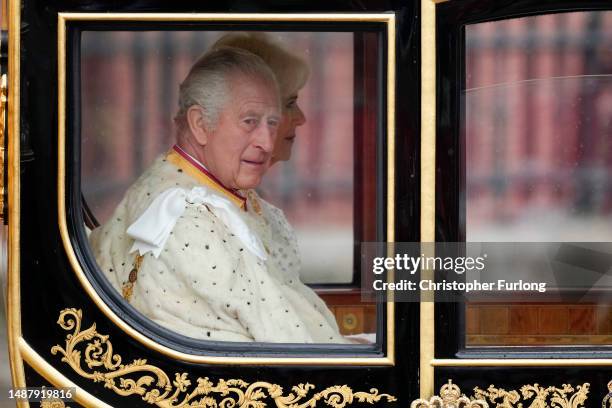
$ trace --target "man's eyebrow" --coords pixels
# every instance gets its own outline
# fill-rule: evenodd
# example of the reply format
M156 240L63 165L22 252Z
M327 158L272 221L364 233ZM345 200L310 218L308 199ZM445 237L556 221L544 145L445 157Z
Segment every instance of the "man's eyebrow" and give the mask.
M248 116L262 116L262 113L251 109L247 109L239 114L241 117Z

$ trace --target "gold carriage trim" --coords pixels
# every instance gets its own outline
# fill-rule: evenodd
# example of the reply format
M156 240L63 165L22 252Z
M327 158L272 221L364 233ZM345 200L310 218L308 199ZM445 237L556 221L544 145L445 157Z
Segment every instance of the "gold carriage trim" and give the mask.
M42 398L40 402L40 408L70 408L63 400L59 398L50 397L48 398ZM44 389L47 387L43 386L42 388Z
M471 399L462 394L460 388L449 379L447 384L443 385L440 390L439 396L432 396L429 400L423 399L417 399L411 403L410 408L489 408L487 402L481 399Z
M520 393L515 390L508 391L491 385L485 391L477 387L474 388L474 398L481 398L487 400L495 406L502 408L522 408L527 402L529 407L537 407L574 408L583 407L589 391L590 383L585 383L574 387L568 384L563 384L560 388L555 386L543 387L536 383L532 385L524 385L519 389Z
M175 373L173 381L162 369L150 364L144 359L137 359L128 364L122 364L122 357L114 352L108 335L103 335L97 332L95 323L87 329L81 330L82 313L80 309L70 308L61 311L57 322L65 331L72 331L65 337L65 348L55 344L50 350L53 355L59 354L63 356L61 361L66 362L77 374L94 382L101 382L107 388L122 396L140 395L147 403L164 408L195 407L267 407L266 399L272 399L278 408L315 408L320 401L324 405L341 408L356 402L372 404L384 400L389 402L398 401L393 395L382 394L374 387L367 392L354 391L347 385L334 385L314 394L308 399L308 394L315 389L314 385L307 383L293 386L287 396L280 385L262 381L249 383L239 379L219 380L215 383L207 377L196 379L194 388L188 373ZM81 366L83 359L86 367Z
M64 401L59 399L52 399L50 400L46 399L41 401L40 406L42 408L70 408L70 407L66 405Z

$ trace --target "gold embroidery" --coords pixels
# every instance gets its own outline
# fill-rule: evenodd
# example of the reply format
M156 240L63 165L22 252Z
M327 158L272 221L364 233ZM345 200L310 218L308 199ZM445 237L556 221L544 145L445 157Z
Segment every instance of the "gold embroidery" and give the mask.
M519 408L531 400L529 407L540 408L546 408L550 406L557 408L577 408L583 405L586 400L590 385L589 383L585 383L575 388L568 384L563 384L561 388L551 386L545 388L536 383L532 385L525 385L520 388L520 393L515 390L508 391L491 385L485 391L477 387L473 390L475 391L474 398L481 398L489 401L499 408Z
M144 359L137 359L128 364L123 364L121 355L113 353L113 347L108 336L97 333L95 324L81 331L82 311L72 308L62 310L57 323L65 330L73 332L66 336L65 347L56 345L51 348L52 355L61 354L63 359L77 374L94 382L100 382L120 396L140 395L147 403L165 408L194 407L233 407L240 408L267 407L265 399L272 399L278 408L315 408L320 401L327 406L342 408L355 402L372 404L384 400L389 402L396 401L395 397L388 394L380 394L374 387L367 392L360 391L356 392L346 385L334 385L314 394L307 400L308 394L315 389L315 385L301 383L292 387L289 394L285 395L281 386L263 381L249 383L239 379L219 380L215 383L207 377L196 379L194 388L187 373L175 373L173 381L162 369L150 364ZM87 367L82 367L82 358Z
M130 272L128 277L128 281L123 284L122 290L122 294L125 300L129 302L133 293L133 286L137 279L137 275L139 270L142 263L143 257L142 255L138 255L135 260L134 267Z
M479 399L472 400L461 393L460 388L449 379L447 384L441 387L439 395L431 397L429 401L422 399L417 399L411 403L410 408L486 408L490 408L486 401Z
M249 203L253 209L256 214L261 215L262 215L262 210L261 205L256 195L252 190L248 190L247 195L249 199Z

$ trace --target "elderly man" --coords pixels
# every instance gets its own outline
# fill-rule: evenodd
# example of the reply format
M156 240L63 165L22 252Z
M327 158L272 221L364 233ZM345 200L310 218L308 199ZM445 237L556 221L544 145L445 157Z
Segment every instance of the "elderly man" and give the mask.
M243 191L257 186L269 165L280 118L278 86L270 69L260 58L246 51L233 48L220 48L206 54L197 61L180 87L176 145L165 155L159 158L130 188L108 223L92 232L90 239L99 266L123 297L144 315L161 325L186 336L209 340L275 342L344 342L333 316L318 296L299 281L297 271L288 270L270 255L273 240L271 227L261 213L256 202L247 202ZM273 247L274 258L284 249Z

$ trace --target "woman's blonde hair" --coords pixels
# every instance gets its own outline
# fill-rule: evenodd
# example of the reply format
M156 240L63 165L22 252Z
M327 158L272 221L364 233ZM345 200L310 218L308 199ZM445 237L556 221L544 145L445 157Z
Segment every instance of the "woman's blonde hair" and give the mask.
M283 48L264 33L250 33L242 32L240 33L230 33L223 36L213 45L213 49L225 47L233 47L242 49L250 52L260 57L271 69L277 78L282 99L288 97L300 90L305 84L308 79L310 72L309 68L305 61L300 57L289 52Z

